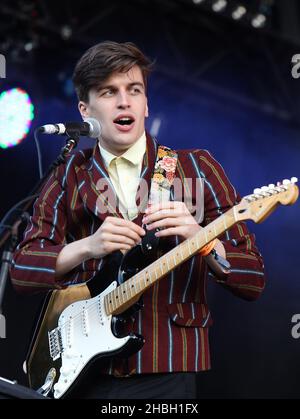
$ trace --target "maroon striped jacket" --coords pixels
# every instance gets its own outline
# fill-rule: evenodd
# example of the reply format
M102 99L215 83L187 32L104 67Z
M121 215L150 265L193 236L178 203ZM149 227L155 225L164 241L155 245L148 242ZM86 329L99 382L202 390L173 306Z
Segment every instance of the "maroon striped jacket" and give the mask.
M34 206L34 211L21 243L15 253L11 273L11 278L15 288L23 292L32 292L60 287L64 284L79 283L91 279L96 273L101 264L101 260L93 259L86 261L70 272L63 280L56 280L55 275L56 258L61 250L67 243L87 237L97 230L107 215L122 216L106 203L111 212L104 214L97 213L97 199L104 198L97 188L98 179L109 178L103 162L97 144L93 150L80 151L74 154L50 176ZM143 335L146 340L144 347L136 354L125 360L112 360L107 364L106 373L117 375L164 372L193 371L206 370L210 368L208 333L212 321L206 298L206 281L211 274L203 258L196 254L143 294L144 307L137 315L133 324L134 331ZM220 284L236 295L247 300L254 300L261 294L265 283L262 258L255 244L255 237L248 230L244 223L238 223L220 238L224 244L231 267L231 271L226 282ZM204 182L204 218L202 225L208 224L240 200L238 195L226 176L220 164L206 150L178 150L178 161L175 175L180 178L202 178ZM147 151L144 157L141 176L150 184L157 151L157 142L147 135ZM142 213L133 221L141 225ZM173 245L179 241L176 236L173 240ZM190 193L194 196L196 191L193 187Z

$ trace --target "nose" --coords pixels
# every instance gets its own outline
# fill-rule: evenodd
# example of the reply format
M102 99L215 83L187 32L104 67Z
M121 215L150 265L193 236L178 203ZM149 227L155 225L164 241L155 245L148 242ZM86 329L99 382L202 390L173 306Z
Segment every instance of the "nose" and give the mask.
M129 96L126 91L119 91L118 96L118 100L117 107L120 109L125 109L130 107L130 103Z

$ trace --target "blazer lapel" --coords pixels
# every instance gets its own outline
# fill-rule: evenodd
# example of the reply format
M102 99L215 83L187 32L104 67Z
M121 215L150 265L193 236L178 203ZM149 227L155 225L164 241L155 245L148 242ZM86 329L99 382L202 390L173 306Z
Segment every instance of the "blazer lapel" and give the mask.
M79 194L87 208L98 218L104 221L107 216L115 216L123 218L122 214L119 210L116 192L110 179L101 155L98 143L96 143L91 156L84 166L82 172L78 173ZM140 225L145 210L147 206L151 183L151 179L154 168L158 146L156 141L146 132L146 151L144 155L139 186L136 195L136 203L139 209L138 215L133 221Z
M136 196L136 204L139 209L138 217L132 221L140 225L142 224L142 219L148 202L151 184L151 180L154 169L158 147L157 141L153 138L146 132L146 152L144 155L142 167L141 172L141 177L139 185Z
M112 216L123 217L118 208L117 196L114 188L104 164L99 148L98 143L96 143L91 157L87 162L84 168L83 174L84 178L84 182L79 192L86 207L98 218L104 221L107 216Z

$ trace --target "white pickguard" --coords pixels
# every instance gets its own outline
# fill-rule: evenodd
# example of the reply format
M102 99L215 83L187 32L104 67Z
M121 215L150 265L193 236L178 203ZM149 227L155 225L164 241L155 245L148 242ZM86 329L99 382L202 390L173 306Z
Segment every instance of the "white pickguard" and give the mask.
M116 281L109 285L101 294L91 299L75 302L67 307L61 314L58 321L58 325L61 333L63 350L61 354L62 364L58 381L54 386L54 398L60 398L67 391L90 360L99 354L115 351L125 345L131 337L116 338L111 331L111 324L112 316L106 314L103 301L104 296L117 287Z

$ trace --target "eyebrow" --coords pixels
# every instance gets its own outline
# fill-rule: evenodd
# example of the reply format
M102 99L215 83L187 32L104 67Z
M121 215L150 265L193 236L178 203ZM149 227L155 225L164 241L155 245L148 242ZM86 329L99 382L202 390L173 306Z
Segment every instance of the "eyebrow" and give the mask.
M139 86L144 89L145 89L144 83L136 81L138 82L132 82L127 85L127 87ZM99 91L107 89L114 89L118 88L114 85L103 85L105 86L100 86L98 90Z

